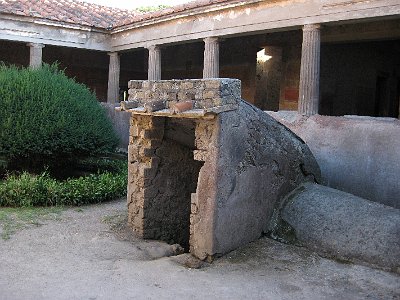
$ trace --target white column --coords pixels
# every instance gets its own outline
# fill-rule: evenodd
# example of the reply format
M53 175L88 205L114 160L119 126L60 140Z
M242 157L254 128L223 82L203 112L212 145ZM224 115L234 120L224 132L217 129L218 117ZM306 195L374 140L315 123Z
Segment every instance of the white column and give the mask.
M42 50L45 46L45 45L37 43L29 43L26 45L30 47L30 55L29 66L32 68L39 68L42 64Z
M110 56L109 65L108 87L107 96L107 103L115 103L119 101L119 88L120 66L120 57L118 53L116 52L111 52L107 54Z
M300 78L298 112L301 114L309 116L311 115L318 114L319 100L319 91L320 69L320 25L318 24L303 25L303 35L302 52Z
M148 80L161 80L161 50L159 46L156 45L148 47L149 52L148 69Z
M204 53L204 59L203 78L218 78L219 76L219 42L217 37L208 37L204 39L205 46Z

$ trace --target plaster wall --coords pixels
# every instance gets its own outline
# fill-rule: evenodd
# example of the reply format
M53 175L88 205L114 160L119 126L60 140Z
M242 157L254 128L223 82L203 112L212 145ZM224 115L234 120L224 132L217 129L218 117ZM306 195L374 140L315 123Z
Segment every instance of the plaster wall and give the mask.
M2 61L6 63L7 64L12 64L18 66L26 67L29 66L29 54L30 56L29 47L24 43L22 43L11 41L0 40L0 50L1 48L0 57L0 61Z
M299 89L300 77L301 55L301 42L296 45L289 45L283 49L282 68L282 77L280 88L279 110L293 110L297 111L298 105Z
M135 49L137 50L126 52L120 52L120 78L119 83L121 91L128 91L128 84L129 80L140 80L147 79L148 57L148 49ZM123 95L124 94L120 95L120 100L123 100Z
M267 60L257 58L257 65L256 84L255 99L254 103L261 109L265 109L277 111L279 108L280 90L282 70L282 48L278 47L268 46L270 47L265 47L260 51L264 51L265 55L268 55Z
M400 123L399 119L349 116L341 117L333 117L316 115L308 118L300 116L295 112L268 113L292 130L306 142L320 166L323 180L330 187L344 191L360 197L394 207L400 208L400 161Z
M78 82L87 85L91 91L95 93L98 100L102 102L105 102L107 98L107 93L108 71L109 57L105 52L95 51L84 49L78 49L63 47L57 47L48 45L43 48L43 62L50 64L58 61L60 65L60 69L64 69L67 76L73 78Z
M394 40L392 41L383 41L343 44L323 44L321 49L320 108L320 114L325 115L350 115L348 114L389 117L398 117L399 113L400 90L400 40ZM384 81L379 101L377 103L377 86L379 78Z

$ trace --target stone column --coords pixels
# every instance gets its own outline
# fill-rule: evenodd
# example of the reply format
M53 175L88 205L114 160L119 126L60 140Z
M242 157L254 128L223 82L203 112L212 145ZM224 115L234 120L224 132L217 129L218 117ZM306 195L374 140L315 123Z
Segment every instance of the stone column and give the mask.
M318 24L303 25L303 35L302 52L300 76L299 96L298 111L300 114L309 116L311 115L318 114L319 100L319 91L320 69L320 25Z
M42 64L42 50L45 46L45 45L37 43L29 43L26 45L30 47L30 55L29 66L32 68L39 68Z
M161 80L161 50L159 46L156 45L148 47L149 52L148 71L148 80Z
M108 89L107 94L107 103L114 103L118 102L119 98L119 87L120 65L120 57L118 53L116 52L111 52L107 54L110 56L109 65Z
M204 39L205 46L204 53L204 59L203 78L218 78L219 76L219 45L218 38L216 37L208 37Z

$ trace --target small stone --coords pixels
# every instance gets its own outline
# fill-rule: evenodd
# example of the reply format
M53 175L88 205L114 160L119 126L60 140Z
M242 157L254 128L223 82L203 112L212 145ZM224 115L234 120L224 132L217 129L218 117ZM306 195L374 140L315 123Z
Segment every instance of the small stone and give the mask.
M209 80L205 81L205 87L211 89L218 89L220 87L221 83L219 80Z
M192 82L183 82L182 84L182 88L185 89L192 89L194 86Z
M130 80L128 84L128 88L131 89L141 89L142 87L142 85L143 81L131 80Z
M177 264L182 265L188 268L195 269L199 269L209 264L199 259L188 253L186 253L174 257L172 260L177 263Z
M152 86L151 85L149 81L143 81L142 84L142 88L144 89L148 89Z
M169 92L168 95L167 99L169 100L167 101L176 101L178 98L178 96L176 92Z
M137 108L139 104L138 101L133 100L131 101L121 101L120 104L122 109L124 110L128 110L133 108Z
M213 98L219 96L219 93L217 91L213 90L208 90L204 92L203 95L204 98Z

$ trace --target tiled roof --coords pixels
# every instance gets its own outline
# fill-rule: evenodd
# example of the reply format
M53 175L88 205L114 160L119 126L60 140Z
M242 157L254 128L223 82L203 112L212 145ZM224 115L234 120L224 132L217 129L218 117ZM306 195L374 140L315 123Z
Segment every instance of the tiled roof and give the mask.
M132 24L138 22L157 18L181 12L192 9L194 9L215 4L223 3L228 2L242 2L244 1L232 0L197 0L178 5L171 7L158 11L151 12L143 14L139 14L135 15L130 18L122 19L115 24L115 27L120 27L126 25Z
M80 1L66 0L0 0L0 13L5 13L17 15L41 18L56 21L91 26L99 28L110 29L117 23L124 22L129 19L132 19L139 12L132 10L126 10L108 7Z
M69 0L0 0L0 14L3 13L40 18L61 22L97 27L97 28L110 29L138 22L157 18L188 10L226 2L244 2L237 0L198 0L168 8L158 11L142 14L134 10L127 10L108 7L81 1Z

